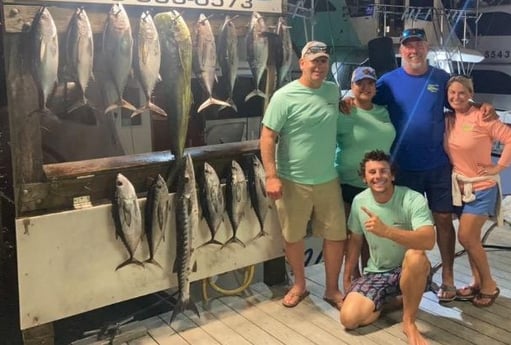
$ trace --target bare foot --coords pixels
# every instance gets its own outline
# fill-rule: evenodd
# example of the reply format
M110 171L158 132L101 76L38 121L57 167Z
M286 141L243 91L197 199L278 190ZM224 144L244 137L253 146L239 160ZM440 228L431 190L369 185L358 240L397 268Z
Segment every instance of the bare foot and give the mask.
M430 344L428 342L419 331L415 323L403 323L403 331L406 336L407 336L409 345L426 345Z

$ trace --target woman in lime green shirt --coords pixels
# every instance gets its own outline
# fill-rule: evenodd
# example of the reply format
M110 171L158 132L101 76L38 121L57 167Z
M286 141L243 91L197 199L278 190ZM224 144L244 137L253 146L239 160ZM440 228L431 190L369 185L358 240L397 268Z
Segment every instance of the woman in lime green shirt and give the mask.
M351 84L351 89L354 99L350 114L342 114L338 117L337 134L337 146L335 158L335 164L341 183L343 199L345 204L346 217L348 217L354 196L363 191L366 187L359 174L359 165L365 153L378 149L388 153L394 140L396 133L388 112L385 107L373 104L372 100L376 93L376 74L374 68L363 66L355 69L352 75ZM362 265L367 264L368 254L368 249L366 245L362 248ZM356 276L360 272L354 272Z

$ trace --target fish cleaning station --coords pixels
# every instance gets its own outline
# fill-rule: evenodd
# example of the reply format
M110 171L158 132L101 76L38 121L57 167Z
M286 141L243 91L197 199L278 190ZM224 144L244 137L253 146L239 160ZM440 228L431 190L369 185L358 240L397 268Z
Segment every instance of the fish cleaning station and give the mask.
M365 41L357 39L353 23L359 25L367 35L384 17L367 13L365 6L374 2L363 0L51 0L5 0L0 5L0 281L0 345L127 345L322 344L403 345L408 343L400 327L401 311L390 311L369 326L348 332L339 323L339 311L323 300L325 279L321 245L305 249L308 295L296 308L284 308L281 301L286 292L288 279L280 226L274 205L265 192L265 175L260 158L259 141L261 120L272 94L280 87L299 76L298 55L305 42L314 38L331 45L332 75L341 90L349 89L351 68L363 64L367 58ZM445 307L430 290L423 295L416 323L432 344L510 344L511 280L511 250L511 240L508 227L487 226L487 254L502 293L491 308L481 309L457 301ZM470 284L470 270L466 254L455 261L456 286ZM442 262L436 246L428 255L432 264ZM392 13L390 20L402 23L404 16ZM412 1L391 1L402 7ZM395 61L390 38L390 59ZM432 279L438 283L441 279L436 272Z

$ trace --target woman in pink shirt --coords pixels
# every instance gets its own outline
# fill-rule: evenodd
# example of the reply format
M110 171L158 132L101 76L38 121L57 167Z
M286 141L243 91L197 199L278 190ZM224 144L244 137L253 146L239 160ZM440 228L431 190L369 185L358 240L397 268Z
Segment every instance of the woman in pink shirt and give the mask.
M444 145L453 166L453 202L457 209L459 219L458 240L467 251L473 276L473 283L456 291L456 300L471 300L476 307L486 307L492 305L500 291L491 274L486 254L481 243L481 230L488 217L496 215L497 201L500 197L498 184L499 178L499 173L511 164L511 128L497 119L489 121L483 121L481 111L470 102L474 92L472 80L462 76L454 76L447 82L447 99L453 110L446 117L446 129ZM492 143L497 140L505 145L500 158L497 164L493 164L491 158Z

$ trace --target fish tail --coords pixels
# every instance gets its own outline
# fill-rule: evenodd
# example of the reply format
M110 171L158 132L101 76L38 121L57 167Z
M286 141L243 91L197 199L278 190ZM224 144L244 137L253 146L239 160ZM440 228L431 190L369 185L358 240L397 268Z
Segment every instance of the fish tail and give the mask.
M262 98L266 99L267 97L265 93L258 89L256 89L251 92L245 97L245 102L246 102L253 97L258 96L262 97Z
M132 257L131 257L116 267L115 271L119 270L121 268L126 266L130 264L135 264L143 267L144 265L143 263L138 260L137 260Z
M151 102L148 102L147 107L148 105L149 110L153 112L166 118L167 114L163 109Z
M243 247L244 248L246 247L245 243L244 243L235 236L233 236L223 245L222 245L221 249L222 249L226 246L231 243L236 243Z
M230 106L233 109L237 112L238 112L237 106L235 104L232 98L228 98L226 101ZM221 111L222 110L228 107L226 105L222 105L219 110Z
M146 103L143 107L139 108L132 112L131 117L132 118L146 111L150 111L159 115L163 117L167 117L167 113L162 109L156 105L151 102Z
M226 107L232 107L232 104L230 104L227 102L216 99L212 97L210 97L204 102L200 105L197 111L199 113L206 108L212 105L218 105Z
M119 107L125 108L129 110L136 111L137 109L137 108L127 101L121 98Z
M189 310L194 312L199 318L200 316L199 312L194 302L193 302L190 297L189 299L183 301L180 299L177 304L174 308L171 317L168 324L172 323L176 316L180 313L184 312L185 310Z
M252 241L256 240L262 237L269 235L268 232L264 231L265 230L261 228L260 232L252 239Z
M88 102L88 101L84 96L84 98L76 102L67 109L67 113L70 113L76 110L85 106L87 106L93 109L92 105Z
M153 258L152 257L144 261L144 263L149 263L157 266L161 269L163 269L161 265Z
M213 238L212 239L199 246L198 248L200 248L207 245L212 244L219 245L223 247L223 244L222 243L218 241Z

